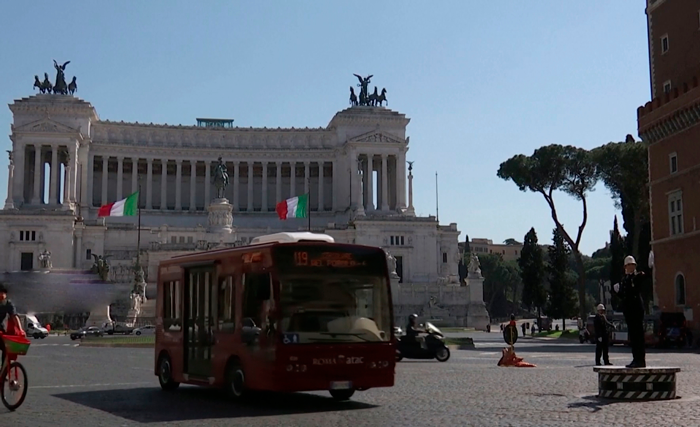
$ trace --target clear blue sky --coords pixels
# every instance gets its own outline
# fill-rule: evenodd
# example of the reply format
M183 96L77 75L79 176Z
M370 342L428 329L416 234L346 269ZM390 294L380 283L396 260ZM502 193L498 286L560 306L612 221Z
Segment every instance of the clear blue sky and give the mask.
M69 61L66 77L78 76L78 96L92 103L102 119L193 125L196 117L234 118L239 126L324 127L336 112L347 107L348 87L357 83L352 74L374 74L373 83L388 90L389 107L411 117L409 160L415 160L414 197L418 214L435 214L435 171L439 171L440 222L457 222L463 236L492 238L496 243L510 237L520 239L534 225L542 242L550 242L553 224L545 201L537 194L519 192L514 184L496 177L499 164L516 153L530 154L537 147L555 142L589 148L636 133L636 108L650 99L644 1L595 2L545 1L338 1L198 2L186 1L106 2L40 1L4 3L0 19L0 101L6 103L32 94L33 75L48 72L53 80L52 60ZM582 252L589 254L606 243L616 212L608 191L601 185L589 198L589 222L583 238ZM581 219L581 205L562 194L556 199L565 228L574 231ZM6 197L7 159L0 158L0 202ZM10 134L11 113L6 107L0 108L0 129ZM2 137L2 150L10 148L10 138Z

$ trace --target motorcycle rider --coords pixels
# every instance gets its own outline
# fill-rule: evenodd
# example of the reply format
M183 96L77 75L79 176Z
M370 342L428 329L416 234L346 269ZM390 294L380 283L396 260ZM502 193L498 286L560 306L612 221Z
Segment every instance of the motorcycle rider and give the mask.
M406 328L405 337L407 341L411 341L420 343L422 349L428 348L426 346L424 337L419 335L421 332L425 332L416 325L418 315L412 313L409 317L409 321Z

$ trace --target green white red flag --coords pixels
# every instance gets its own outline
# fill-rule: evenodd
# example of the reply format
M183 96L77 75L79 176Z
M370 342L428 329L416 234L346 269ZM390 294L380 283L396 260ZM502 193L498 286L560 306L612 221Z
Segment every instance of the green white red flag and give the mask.
M139 192L137 191L126 198L112 203L101 206L98 212L98 217L104 217L113 216L117 217L122 216L136 216L138 211Z
M308 217L308 194L304 194L304 195L293 197L281 202L276 205L276 212L281 220L285 220L289 218L304 218Z

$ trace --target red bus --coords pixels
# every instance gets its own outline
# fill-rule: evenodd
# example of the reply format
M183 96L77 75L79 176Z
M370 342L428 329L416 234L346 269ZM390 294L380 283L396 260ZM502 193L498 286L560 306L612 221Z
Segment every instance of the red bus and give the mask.
M332 397L338 400L347 400L358 390L394 386L395 352L391 291L385 252L377 247L335 243L329 235L305 233L279 233L255 238L249 246L211 251L176 257L160 262L158 280L155 357L155 371L163 390L174 390L182 383L223 388L232 399L239 399L248 389L287 392L329 390Z

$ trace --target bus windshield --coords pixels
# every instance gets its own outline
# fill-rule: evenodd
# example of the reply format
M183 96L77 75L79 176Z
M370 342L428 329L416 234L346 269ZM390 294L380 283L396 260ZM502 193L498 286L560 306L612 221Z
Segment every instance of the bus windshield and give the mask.
M391 339L391 309L386 275L386 258L382 251L375 248L341 248L330 246L303 247L278 247L277 267L280 286L280 309L279 326L286 343L310 344L315 343L353 343L386 342Z

